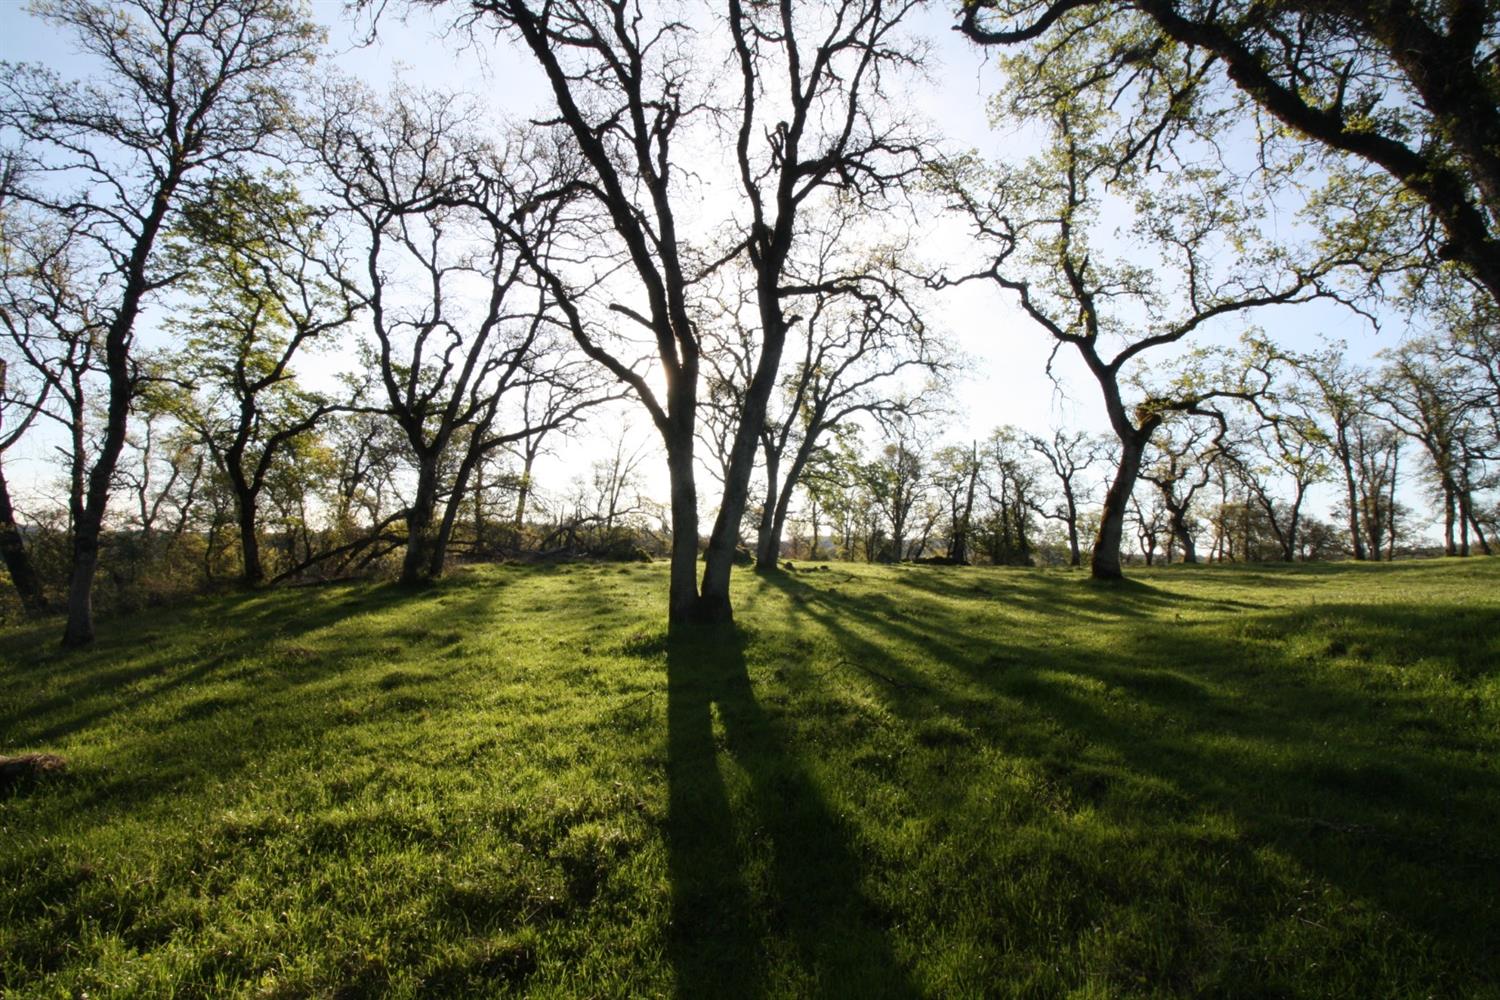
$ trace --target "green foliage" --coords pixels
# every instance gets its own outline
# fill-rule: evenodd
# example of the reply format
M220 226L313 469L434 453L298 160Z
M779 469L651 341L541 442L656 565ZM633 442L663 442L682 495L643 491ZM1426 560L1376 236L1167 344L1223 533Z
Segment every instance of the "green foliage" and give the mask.
M110 626L96 649L64 655L41 627L0 636L0 753L51 750L69 759L67 776L0 800L0 991L9 996L916 996L1495 996L1500 901L1492 891L1500 786L1493 764L1500 747L1500 562L1476 561L1144 572L1128 587L1095 587L1073 572L846 566L738 580L739 630L660 630L664 566L493 567L469 571L415 594L383 585L340 585L240 595Z
M210 439L232 437L238 429L232 421L244 399L251 399L257 411L254 432L299 423L324 400L295 383L291 366L295 352L321 346L351 317L353 309L332 268L331 237L317 213L303 202L290 175L276 171L260 176L236 173L219 179L183 209L183 223L169 238L168 250L174 266L184 271L183 286L193 299L168 326L181 340L168 374L200 389L201 399L184 398L182 416Z

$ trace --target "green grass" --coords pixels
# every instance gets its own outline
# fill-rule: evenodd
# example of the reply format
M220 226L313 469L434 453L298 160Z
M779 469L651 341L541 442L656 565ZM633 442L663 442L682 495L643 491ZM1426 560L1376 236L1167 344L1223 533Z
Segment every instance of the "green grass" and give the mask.
M1065 571L842 566L737 582L737 629L665 634L663 566L478 567L419 594L372 584L258 593L102 624L99 646L79 655L54 648L54 625L0 635L0 753L53 750L71 761L66 777L0 798L0 994L9 997L254 996L825 997L1498 997L1500 984L1500 559L1371 566L1167 569L1106 589Z

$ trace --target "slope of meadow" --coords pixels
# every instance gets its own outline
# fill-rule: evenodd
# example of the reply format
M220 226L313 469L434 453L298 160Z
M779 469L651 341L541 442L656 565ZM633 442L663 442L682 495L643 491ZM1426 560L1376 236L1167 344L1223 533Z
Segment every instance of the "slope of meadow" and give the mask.
M1209 567L1141 572L1129 586L1100 589L1065 571L836 565L738 581L738 628L666 635L664 566L475 567L417 594L373 583L264 592L101 624L101 643L81 655L55 649L55 624L0 634L0 754L48 750L68 758L65 776L0 793L0 994L7 996L668 996L1127 996L1500 997L1500 559L1374 566Z

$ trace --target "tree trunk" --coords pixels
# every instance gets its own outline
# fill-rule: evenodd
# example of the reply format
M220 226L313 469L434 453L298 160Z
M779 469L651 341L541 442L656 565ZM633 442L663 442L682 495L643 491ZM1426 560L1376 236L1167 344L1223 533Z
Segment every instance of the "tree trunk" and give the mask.
M47 611L47 604L41 584L15 521L13 507L2 468L0 468L0 551L24 611L31 616Z
M116 466L125 443L130 407L135 391L130 354L133 327L143 300L150 287L146 272L153 247L181 176L181 163L173 162L162 179L124 268L125 284L118 309L105 335L105 364L109 385L104 435L88 479L86 497L74 498L74 541L69 585L68 618L62 642L65 647L77 647L93 642L92 585L98 563L100 537Z
M75 648L91 643L95 636L92 609L92 586L98 563L101 538L110 485L124 443L129 402L131 394L121 357L120 387L115 386L113 376L106 431L103 446L88 478L87 495L75 518L68 600L68 617L62 642L64 647Z
M259 487L271 460L270 448L263 450L254 473L246 475L246 451L254 428L258 421L259 411L254 393L246 393L240 401L234 438L220 451L206 427L198 430L228 482L234 503L234 516L241 549L241 586L254 589L264 583L265 577L256 528ZM295 551L288 551L291 561L296 562Z
M437 495L437 474L436 457L421 459L419 464L417 492L406 519L408 533L407 546L399 582L403 585L415 585L430 577L433 555L438 546L433 524Z
M1470 496L1467 485L1458 488L1457 497L1460 543L1460 555L1466 557L1470 555L1470 548L1469 525L1471 520L1470 513Z
M707 547L696 619L702 623L726 623L734 621L729 589L737 538L726 517L726 508L732 505L725 502Z
M1338 433L1338 451L1345 479L1348 508L1348 525L1353 553L1353 558L1357 561L1365 561L1367 555L1359 523L1359 513L1358 490L1345 429L1340 427Z
M755 565L755 569L758 574L777 570L780 552L781 532L785 522L778 524L777 511L781 501L781 492L779 480L779 461L772 448L764 448L767 483L765 499L758 526Z
M472 523L476 550L482 547L485 534L484 525L483 496L483 463L481 462L476 465L474 473L475 483L473 494L474 503ZM518 509L524 514L524 510L518 505Z
M524 522L531 486L531 475L535 457L535 453L532 449L526 448L522 473L518 487L516 508L514 518L514 527L520 529L524 527Z
M1380 561L1386 523L1385 512L1377 508L1365 513L1365 527L1367 538L1368 551L1375 562Z
M1026 534L1027 524L1027 506L1019 500L1013 508L1016 525L1017 550L1019 559L1017 565L1028 566L1033 565L1030 542Z
M785 533L785 529L789 514L789 505L791 490L784 487L782 495L778 500L774 513L771 528L771 539L776 551L779 555L782 540ZM813 529L816 535L816 524Z
M1444 509L1444 551L1446 556L1456 556L1458 552L1455 536L1456 506L1454 491L1451 484L1445 475L1442 485Z
M1065 500L1067 507L1067 526L1070 554L1070 567L1081 567L1081 554L1078 527L1078 517L1075 499L1070 486L1065 488Z
M815 498L810 501L810 530L811 534L810 547L806 557L811 560L819 559L819 538L820 532L819 507ZM1489 554L1487 546L1485 554Z
M433 579L441 578L444 571L447 551L458 516L462 507L468 481L478 461L479 456L467 456L461 465L452 491L444 508L443 516L429 556L428 576Z
M1393 562L1396 539L1396 490L1398 479L1398 470L1400 453L1399 440L1393 448L1389 493L1387 500L1387 562Z
M428 571L431 578L440 578L444 571L447 550L467 491L470 478L478 472L483 460L483 453L468 453L461 463L453 488L445 505L442 519L430 557ZM475 541L477 546L480 537L476 534ZM476 493L479 484L476 479Z
M729 588L740 523L745 509L758 439L765 417L766 400L775 379L765 379L762 392L761 375L768 370L774 376L780 353L780 344L773 345L768 337L756 377L746 395L739 426L726 473L720 509L707 547L699 604L699 620L708 623L727 623L733 620Z
M747 503L750 474L753 470L754 439L749 444L749 458L744 457L738 444L734 450L726 474L720 509L707 547L699 601L698 620L707 623L727 623L733 620L729 588L740 524ZM749 394L741 420L741 437L745 436L744 428L752 420ZM760 407L760 423L764 416L764 399Z
M262 562L257 531L257 494L243 473L243 452L242 443L226 452L224 466L235 500L235 513L242 555L241 582L247 587L257 587L266 581Z
M1482 552L1486 556L1491 556L1493 553L1489 542L1478 519L1470 515L1472 525L1475 533L1478 544Z
M1115 581L1123 579L1120 550L1127 506L1139 475L1145 446L1150 433L1135 432L1122 440L1122 450L1116 474L1105 497L1098 534L1091 559L1091 577L1096 580Z
M75 526L73 544L67 609L68 617L62 642L65 647L78 647L91 643L94 638L92 610L92 584L98 562L99 530L81 524Z
M956 562L967 565L970 561L968 544L978 476L977 442L972 442L971 447L971 464L968 483L966 489L964 505L961 516L955 518L954 535L950 549L950 557Z
M788 327L781 308L780 274L792 241L791 231L778 220L776 235L761 257L752 253L757 272L756 298L762 333L761 353L745 395L726 473L721 503L706 553L700 600L700 619L710 622L732 622L729 586L740 522L746 506L755 457L765 425L767 405L776 383ZM778 207L782 213L795 211L782 194L778 198Z
M1170 532L1166 563L1171 563L1171 555L1174 543L1181 546L1183 563L1196 564L1198 560L1195 544L1186 524L1187 510L1187 501L1179 506L1168 505L1170 516Z
M239 504L238 517L238 525L242 555L242 582L249 587L259 586L265 579L265 574L261 559L256 526L255 501L253 497L246 499L242 498Z
M788 469L778 491L768 491L768 496L775 496L775 503L769 528L769 542L775 547L769 551L774 553L773 559L779 557L781 544L789 514L792 497L810 457L815 450L814 446L815 440L814 433L810 428ZM818 527L816 517L816 505L814 501L813 538L813 546L808 558L816 558ZM768 456L768 470L771 466L770 456Z
M692 452L692 429L690 424L685 430L679 428L673 439L667 442L672 518L672 544L670 557L669 624L684 624L699 620L699 597L697 588L698 516Z

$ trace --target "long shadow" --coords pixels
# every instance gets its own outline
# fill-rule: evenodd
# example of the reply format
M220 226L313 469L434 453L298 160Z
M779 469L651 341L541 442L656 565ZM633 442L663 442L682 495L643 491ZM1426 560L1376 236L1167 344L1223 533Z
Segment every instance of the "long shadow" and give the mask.
M301 587L275 588L210 597L170 610L168 620L191 623L191 629L179 625L172 640L165 640L152 619L108 618L97 642L81 650L64 650L51 642L51 633L34 628L0 638L0 661L14 659L9 674L0 679L18 691L47 688L46 697L0 703L0 732L25 731L28 723L60 715L53 725L25 734L30 741L54 741L114 715L125 715L144 704L200 680L211 680L236 659L282 649L292 654L275 679L298 683L320 677L349 657L317 656L311 664L297 642L306 636L337 625L355 615L386 612L401 607L445 606L468 588L462 582L447 578L420 588L341 581ZM446 611L405 632L404 639L420 638L454 615ZM468 601L484 603L515 580L509 576L493 580Z
M202 635L178 625L173 640L157 641L152 621L122 621L94 646L79 652L53 650L20 666L0 684L0 731L15 748L59 749L67 756L73 738L122 724L127 727L102 766L77 768L68 780L69 796L83 808L106 809L125 803L139 813L164 796L186 794L210 781L222 780L271 752L312 745L337 721L326 686L347 669L383 655L401 656L409 645L432 646L463 635L434 623L466 623L488 614L496 590L512 581L501 577L497 587L471 588L441 583L415 591L393 586L332 586L307 592L270 591L227 598L183 613ZM352 637L347 631L316 635L358 614L388 615L399 609L408 612L384 628ZM371 696L373 703L397 703L408 694L397 689ZM10 636L7 647L27 638Z
M0 713L0 729L24 732L26 722L59 715L53 724L26 734L31 741L50 744L113 716L129 715L143 704L216 676L231 660L336 624L352 614L385 610L405 602L421 600L423 595L389 586L350 592L350 586L323 589L316 601L281 590L219 598L217 605L194 607L180 613L198 618L203 637L188 647L180 643L156 648L160 636L145 623L116 620L107 635L90 648L75 652L52 648L32 658L29 667L18 670L13 680L23 683L48 680L44 674L63 674L67 679L53 685L52 696L14 705L12 712ZM305 679L315 674L301 669L287 674ZM129 656L134 661L121 666L117 658Z
M1159 588L1150 582L1132 578L1108 583L1095 582L1082 575L1045 574L1034 571L1021 571L998 578L982 578L954 567L901 567L898 582L904 587L946 598L962 600L987 599L999 600L1041 613L1058 613L1110 622L1124 616L1148 618L1166 609L1191 608L1197 611L1224 611L1258 609L1263 605L1223 597L1210 599Z
M1170 652L1111 631L1088 649L1062 650L1046 646L1031 627L1019 631L1012 655L990 659L951 640L962 625L938 605L916 606L892 621L882 595L829 594L803 580L778 573L763 580L788 596L794 617L805 616L833 637L851 660L878 667L890 683L876 686L887 706L917 729L936 714L950 715L1005 752L1037 762L1062 794L1118 816L1126 827L1139 824L1129 792L1116 800L1112 787L1154 780L1175 791L1160 803L1164 818L1210 804L1235 817L1248 845L1271 844L1357 898L1364 897L1479 968L1495 969L1493 959L1481 959L1497 911L1492 897L1466 887L1474 875L1500 860L1488 836L1500 818L1500 779L1482 760L1491 741L1461 734L1457 716L1481 711L1472 700L1439 706L1398 672L1387 678L1310 668L1304 646L1310 635L1327 644L1319 655L1406 665L1424 657L1437 663L1436 671L1465 687L1493 676L1498 666L1489 644L1500 621L1493 609L1320 602L1252 616L1257 633L1273 638L1255 651L1209 626L1172 635ZM902 649L921 649L953 674L910 669ZM1071 677L1107 685L1117 702L1082 693ZM1022 713L995 714L997 697L1025 704ZM1059 624L1074 622L1071 599L1052 609ZM1077 759L1089 745L1105 751L1088 762ZM1125 609L1140 598L1129 591L1117 599ZM1303 646L1283 648L1275 644L1295 637Z
M861 870L844 830L793 751L783 728L757 703L747 670L744 633L730 627L674 628L667 649L668 691L669 865L673 896L673 931L670 948L679 997L754 997L771 992L809 996L910 997L917 993L889 947L884 917L861 890Z
M6 886L8 918L23 929L58 913L68 927L90 915L91 900L103 893L111 906L111 928L142 951L157 947L162 906L144 890L103 890L64 844L74 831L126 823L159 830L169 844L198 822L208 822L212 836L185 838L171 854L164 882L255 850L261 839L296 835L318 850L316 836L343 836L342 822L305 822L287 835L275 789L299 803L320 801L320 789L347 779L352 797L363 783L382 780L374 770L316 777L323 748L356 738L364 726L411 718L431 704L442 710L465 696L436 671L379 670L382 658L395 665L437 655L464 640L463 628L475 633L491 628L498 592L516 579L503 573L479 585L457 581L411 591L392 586L333 587L238 596L172 614L167 621L118 620L93 649L25 658L27 634L0 639L0 662L22 653L13 670L0 670L0 744L58 750L71 761L68 773L10 813L11 828L27 832L0 840L0 886ZM59 961L61 949L20 950L16 963ZM217 952L202 955L207 969L237 969L234 958ZM251 806L238 817L216 815L216 809ZM248 783L240 779L248 771L263 776ZM0 994L5 994L5 970L0 970ZM378 995L373 985L357 995Z

